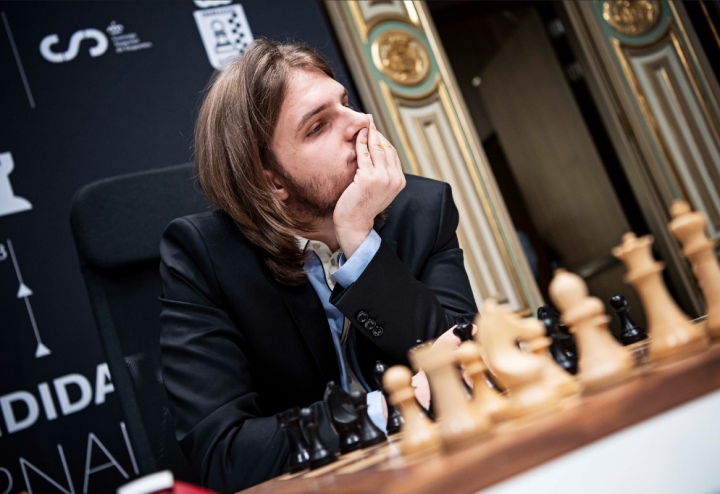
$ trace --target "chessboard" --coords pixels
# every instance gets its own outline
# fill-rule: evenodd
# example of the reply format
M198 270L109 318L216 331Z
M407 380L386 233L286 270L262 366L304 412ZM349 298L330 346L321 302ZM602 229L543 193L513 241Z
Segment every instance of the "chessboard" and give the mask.
M430 421L417 402L410 369L398 365L384 371L381 381L389 403L402 413L401 431L337 457L330 454L315 440L315 450L323 456L313 469L286 474L242 492L249 494L274 493L461 493L476 492L702 396L720 389L720 269L712 242L704 233L704 218L683 203L673 206L670 230L681 242L705 296L708 316L691 321L672 300L662 278L662 264L654 260L651 250L652 238L626 234L614 253L627 267L626 281L639 293L648 321L647 334L639 334L628 320L628 342L619 341L611 335L602 302L589 294L585 282L575 274L558 270L550 286L550 296L559 313L554 321L548 309L543 317L523 319L492 299L484 299L476 330L455 333L464 343L452 344L443 338L411 350L408 355L415 371L427 376L436 420ZM577 363L572 373L551 350L553 327L566 324L577 345ZM342 408L327 406L337 430L354 433L342 419ZM364 416L364 398L355 396L350 399L359 416ZM315 417L306 416L306 424L316 429ZM282 426L291 431L291 421L285 420Z
M402 433L390 437L388 443L344 455L336 462L316 470L284 475L244 491L245 494L350 493L462 493L475 492L618 431L720 388L720 344L715 344L709 350L665 366L651 369L622 384L582 398L575 405L514 429L497 430L468 448L448 453L438 453L409 460L405 459L398 448Z

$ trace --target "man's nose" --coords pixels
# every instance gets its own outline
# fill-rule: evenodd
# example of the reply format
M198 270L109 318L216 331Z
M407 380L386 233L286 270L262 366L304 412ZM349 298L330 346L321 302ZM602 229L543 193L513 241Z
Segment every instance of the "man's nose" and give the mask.
M348 138L354 139L358 132L363 128L369 128L371 123L372 119L371 115L351 110L350 120L348 124Z

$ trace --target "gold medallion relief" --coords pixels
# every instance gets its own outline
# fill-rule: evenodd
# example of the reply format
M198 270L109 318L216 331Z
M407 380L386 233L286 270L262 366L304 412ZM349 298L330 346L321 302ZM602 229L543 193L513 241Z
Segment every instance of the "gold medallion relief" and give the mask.
M653 28L660 18L660 2L657 0L606 0L603 4L603 18L617 31L626 35L641 35Z
M430 60L427 50L419 39L404 31L396 30L391 30L380 35L372 45L372 55L375 66L394 82L405 85L416 85L423 81L428 75L430 71Z

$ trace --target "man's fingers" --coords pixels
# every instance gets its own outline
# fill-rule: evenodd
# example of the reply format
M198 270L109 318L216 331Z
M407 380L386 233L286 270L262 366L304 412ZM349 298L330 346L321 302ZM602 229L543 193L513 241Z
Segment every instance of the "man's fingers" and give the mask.
M359 131L356 141L356 153L358 165L358 168L363 168L372 167L373 165L369 149L369 132L367 128L364 128Z

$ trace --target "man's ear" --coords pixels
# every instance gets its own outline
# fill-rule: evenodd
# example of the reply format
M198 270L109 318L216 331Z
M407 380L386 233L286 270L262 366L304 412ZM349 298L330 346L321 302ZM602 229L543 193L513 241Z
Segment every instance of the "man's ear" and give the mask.
M289 197L289 193L287 189L281 176L275 172L270 170L263 170L263 171L267 178L270 185L270 190L282 201L286 201Z

